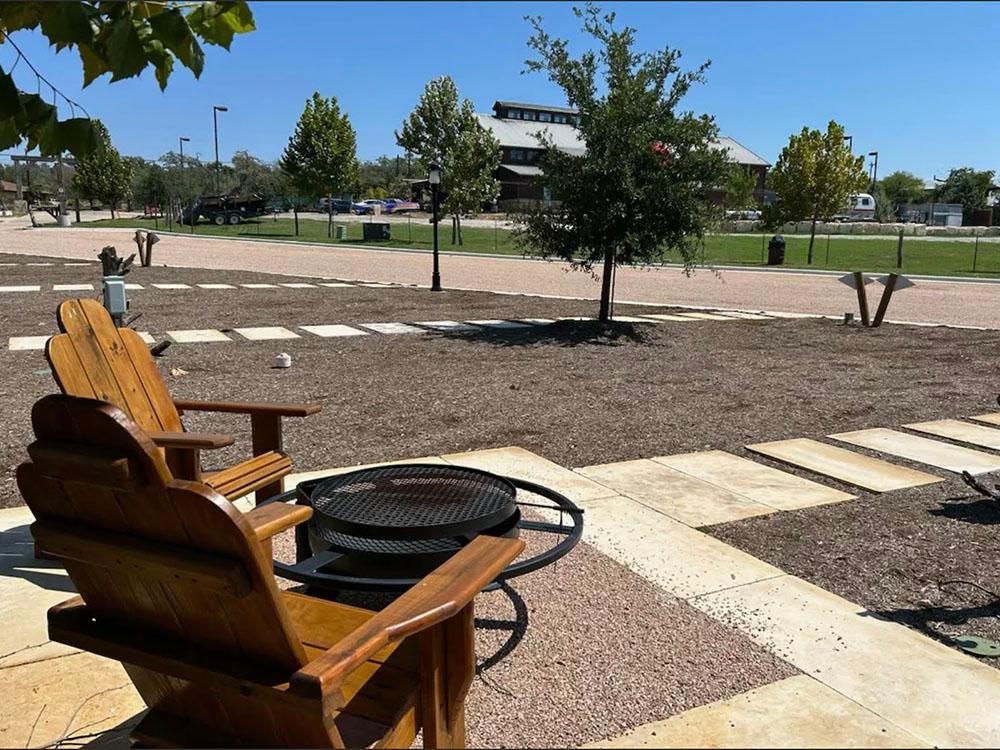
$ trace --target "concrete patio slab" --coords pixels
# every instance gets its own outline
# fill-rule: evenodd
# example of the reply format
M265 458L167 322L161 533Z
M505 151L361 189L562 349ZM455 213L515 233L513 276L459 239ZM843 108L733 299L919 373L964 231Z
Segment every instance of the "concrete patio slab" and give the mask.
M322 337L335 337L356 336L369 335L366 331L360 330L347 325L339 324L331 325L313 325L299 326L299 328L313 334Z
M563 467L541 456L519 447L505 447L501 448L443 455L442 459L451 464L475 468L540 484L560 492L578 504L589 500L614 495L614 491L571 470Z
M652 458L656 462L757 502L783 511L854 499L853 495L723 451L708 451Z
M163 290L183 290L192 289L191 285L182 283L154 283L151 285L155 288Z
M1000 456L995 456L982 452L884 428L875 428L829 435L834 439L954 472L968 471L973 474L980 474L1000 470Z
M0 293L11 292L9 293L26 292L37 292L41 290L40 285L12 285L10 286L0 286Z
M885 620L844 599L793 576L787 575L709 594L689 600L695 607L736 627L806 673L926 743L941 747L996 747L1000 742L1000 716L985 707L1000 705L1000 671L901 624Z
M262 340L295 339L301 336L286 328L280 327L250 327L248 328L238 328L232 329L237 333L246 339L255 341Z
M386 323L366 323L358 324L363 327L379 333L388 335L410 333L421 333L425 331L418 327L398 322L388 322Z
M5 682L4 700L0 702L0 747L46 747L65 739L65 745L71 747L83 745L88 738L74 741L68 738L80 735L92 735L118 726L146 708L120 663L87 653L79 653L49 660L11 667L0 672Z
M873 492L884 492L940 482L941 478L903 467L811 439L795 439L746 445L750 451L812 471Z
M320 282L319 286L331 288L336 288L351 287L355 285L351 284L342 282Z
M772 320L771 316L761 314L742 311L730 311L718 311L719 314L739 319L756 320Z
M138 332L139 337L147 344L155 344L156 342L155 338L148 332Z
M196 285L200 288L210 290L222 290L233 289L237 288L234 285L222 283L200 283Z
M622 494L687 525L694 527L706 526L775 512L775 508L761 504L662 464L648 459L635 460L580 468L578 472L614 490L616 494Z
M279 285L282 287L294 289L316 288L316 284L301 282L293 282L289 283L280 283Z
M984 414L970 417L971 419L988 424L1000 425L1000 412L996 413Z
M781 570L629 498L616 495L580 502L584 510L584 540L605 554L623 564L670 593L683 599L783 575Z
M520 322L528 323L533 325L540 326L552 324L556 322L555 319L543 318L527 318L525 319L520 319L519 318Z
M196 329L190 330L167 331L167 334L172 338L175 343L195 343L218 342L228 342L233 340L219 330L211 329Z
M904 425L908 429L926 433L995 450L1000 450L1000 430L955 419L945 419Z
M930 746L816 680L804 675L796 675L727 699L695 708L664 720L641 726L619 737L585 746L593 748L830 748L926 747Z
M92 284L83 283L79 284L53 284L53 291L92 291L94 288Z
M29 509L22 507L0 512L0 622L4 623L0 631L0 669L36 661L49 659L77 652L73 648L49 641L45 614L48 608L71 597L75 591L64 570L56 563L34 559L34 546L29 527L34 519Z
M656 322L646 318L649 316L644 316L616 315L613 318L614 321L619 322L642 323Z
M126 282L124 285L125 290L142 290L145 288L143 285L136 283L132 283Z
M244 283L239 285L244 288L253 289L278 288L277 284L269 283Z
M513 320L508 320L491 319L487 320L469 320L464 322L480 327L499 329L515 329L532 327L530 323Z

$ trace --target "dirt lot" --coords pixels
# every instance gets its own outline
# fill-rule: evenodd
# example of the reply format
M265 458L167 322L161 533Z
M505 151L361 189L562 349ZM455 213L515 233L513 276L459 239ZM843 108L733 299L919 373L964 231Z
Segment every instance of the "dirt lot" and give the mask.
M302 470L518 444L569 467L712 448L747 455L743 444L972 414L995 409L998 380L997 333L888 325L876 330L849 329L827 319L617 325L607 333L591 323L569 322L526 330L357 337L171 346L161 363L171 389L178 398L314 401L325 406L322 414L286 425L286 446ZM968 491L955 479L922 489L876 496L861 492L857 501L770 516L713 528L712 533L766 560L874 610L943 633L978 633L999 638L996 598L969 585L944 583L962 579L996 592L1000 553L996 540L997 508L970 500ZM141 330L271 325L593 315L595 304L468 292L437 295L410 288L344 288L335 290L135 291L133 305L144 313ZM0 352L0 396L3 400L1 505L19 503L11 475L28 437L28 405L53 387L41 352ZM0 329L14 336L51 332L53 311L62 293L0 296ZM233 282L274 280L259 274L149 268L133 274L135 282ZM96 269L3 267L4 283L96 281ZM241 419L192 414L189 428L234 432L245 452L249 426ZM270 369L274 354L284 349L294 357L291 370ZM206 463L227 463L234 447Z

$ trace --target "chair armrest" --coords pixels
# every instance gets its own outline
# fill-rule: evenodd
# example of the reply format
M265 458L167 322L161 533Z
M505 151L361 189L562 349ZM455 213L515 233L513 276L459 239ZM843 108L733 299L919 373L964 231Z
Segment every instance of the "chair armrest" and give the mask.
M276 534L306 521L312 516L312 508L304 505L297 505L281 502L273 502L255 508L244 515L251 525L259 542L269 539Z
M171 432L151 431L146 434L159 447L167 448L196 450L203 449L217 449L232 445L236 441L232 436L223 434L187 432Z
M525 545L522 540L480 535L470 543L394 601L321 655L291 676L290 690L314 697L330 693L351 672L387 645L412 635L455 616L521 552Z
M174 405L180 411L201 411L267 415L297 417L304 417L320 412L322 407L317 404L267 403L217 402L209 402L174 399Z

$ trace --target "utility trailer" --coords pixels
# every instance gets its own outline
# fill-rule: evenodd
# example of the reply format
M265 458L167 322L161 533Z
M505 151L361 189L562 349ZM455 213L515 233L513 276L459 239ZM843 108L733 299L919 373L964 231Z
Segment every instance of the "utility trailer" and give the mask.
M266 215L265 200L259 195L223 195L221 196L201 196L182 209L180 222L189 225L197 222L200 217L204 217L208 221L220 226L227 224L236 225L248 219Z

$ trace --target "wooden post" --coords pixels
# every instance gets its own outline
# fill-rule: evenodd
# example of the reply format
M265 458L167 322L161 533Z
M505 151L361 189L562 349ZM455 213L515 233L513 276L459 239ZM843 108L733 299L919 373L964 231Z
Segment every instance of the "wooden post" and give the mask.
M973 262L972 271L976 273L977 265L978 252L979 238L978 233L975 237L974 255Z
M886 281L884 290L871 327L879 327L881 324L887 309L891 297L895 288L899 275L894 273L890 273Z
M420 704L425 748L465 748L464 701L475 672L475 656L473 604L469 603L459 614L440 624L420 633L421 667L421 689Z
M281 416L267 413L252 413L251 418L252 442L253 455L258 456L273 450L279 452L282 448L282 429ZM268 499L282 492L282 485L280 479L257 490L255 494L255 502L258 503Z
M901 269L903 261L903 243L904 237L903 230L902 227L899 231L897 249L897 259L896 264L897 268Z
M870 324L868 303L866 294L864 277L862 272L857 271L853 273L855 281L859 303L861 318L863 326L868 327Z

